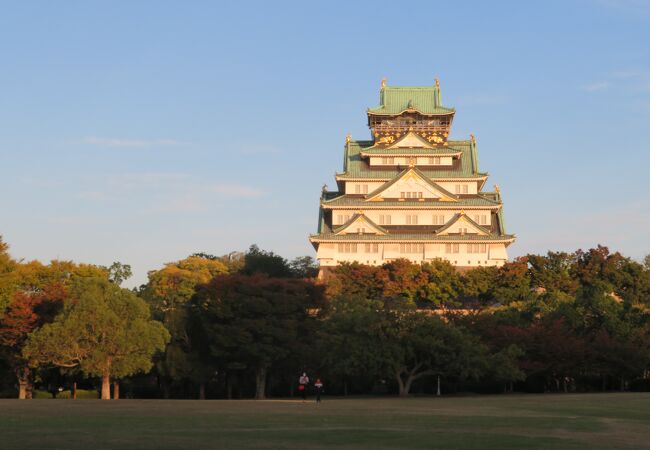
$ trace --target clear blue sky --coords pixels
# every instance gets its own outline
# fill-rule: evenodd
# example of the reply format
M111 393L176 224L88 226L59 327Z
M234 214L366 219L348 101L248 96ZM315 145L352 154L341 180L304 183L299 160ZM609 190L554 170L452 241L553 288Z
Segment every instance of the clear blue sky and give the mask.
M647 194L650 154L650 1L577 0L571 1L381 2L302 2L42 1L0 1L0 231L16 258L48 260L55 258L102 264L118 260L135 267L134 285L145 281L147 271L197 251L219 254L246 249L252 242L290 258L313 252L306 235L315 231L321 184L334 185L333 173L342 168L342 148L347 131L357 138L368 138L365 108L377 105L380 79L387 76L389 85L428 85L439 76L445 104L458 108L452 138L466 138L471 131L477 135L481 165L502 188L508 231L519 235L510 256L549 250L572 250L603 244L636 258L650 252L650 200Z

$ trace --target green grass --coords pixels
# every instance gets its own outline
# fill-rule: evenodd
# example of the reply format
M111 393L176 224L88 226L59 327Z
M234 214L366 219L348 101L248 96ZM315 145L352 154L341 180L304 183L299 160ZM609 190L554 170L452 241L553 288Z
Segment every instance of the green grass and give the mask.
M99 399L99 394L97 390L87 390L77 389L77 399ZM33 390L33 399L52 399L52 396L49 392L40 390ZM58 393L56 399L58 400L65 399L69 399L73 396L70 390L65 390Z
M650 448L650 394L631 393L625 394L541 395L484 396L449 398L408 398L325 399L321 405L291 400L245 401L179 401L145 400L94 401L0 400L0 447L10 449L94 449L115 448L170 449L174 448L195 449L233 448L274 449L344 448L355 449L427 449L432 448L479 449L579 449Z

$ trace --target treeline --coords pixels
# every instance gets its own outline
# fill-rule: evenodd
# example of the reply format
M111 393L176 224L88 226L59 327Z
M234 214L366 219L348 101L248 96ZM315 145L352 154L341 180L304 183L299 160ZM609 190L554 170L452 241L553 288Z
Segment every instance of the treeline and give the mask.
M75 387L100 390L102 398L122 396L141 398L258 398L293 395L299 373L321 378L330 394L470 392L632 390L647 390L650 364L650 258L643 265L601 246L587 251L525 256L498 268L479 268L460 273L443 260L419 265L400 259L380 267L349 264L338 267L323 281L316 280L317 268L309 256L290 261L253 246L246 252L217 257L200 252L150 273L146 284L130 291L119 286L130 274L130 267L119 263L106 267L55 261L49 264L14 261L0 239L0 393L29 399L34 388L56 393Z

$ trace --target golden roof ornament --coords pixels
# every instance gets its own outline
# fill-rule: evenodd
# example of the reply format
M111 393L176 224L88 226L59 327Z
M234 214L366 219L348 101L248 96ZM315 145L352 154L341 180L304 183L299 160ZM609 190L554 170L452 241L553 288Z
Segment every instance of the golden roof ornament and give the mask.
M382 78L381 83L381 89L384 89L386 86L387 79L386 78Z
M471 142L475 144L476 142L475 135L472 133L470 133L470 138Z
M495 184L494 187L494 189L496 193L500 193L500 186L497 184Z
M436 76L435 81L435 86L438 88L440 88L440 82L438 78Z
M415 159L414 157L410 157L409 160L409 167L411 168L415 167Z
M347 133L345 140L346 144L349 144L351 140L351 134L349 133Z

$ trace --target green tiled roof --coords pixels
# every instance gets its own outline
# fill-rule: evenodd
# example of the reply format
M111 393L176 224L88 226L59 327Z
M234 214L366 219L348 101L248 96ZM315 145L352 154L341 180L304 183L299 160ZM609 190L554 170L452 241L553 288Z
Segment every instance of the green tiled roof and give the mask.
M424 114L434 115L453 114L455 109L442 106L441 101L440 89L436 86L414 87L392 87L386 86L380 90L380 106L368 109L369 114L392 115L399 114L405 110L412 109Z
M337 240L350 241L414 241L447 242L470 241L509 241L514 240L515 235L495 235L483 236L467 234L463 235L448 235L440 236L430 233L406 233L382 235L374 235L366 234L362 235L356 234L336 235L330 232L325 233L310 235L310 240L329 241Z
M348 178L373 179L373 178L386 179L391 179L400 173L403 169L398 167L381 169L371 169L367 161L361 157L360 152L373 146L374 141L358 141L352 140L345 146L344 165L344 172L335 174L339 177ZM458 170L433 169L429 168L420 170L423 174L430 178L466 178L482 176L487 176L487 173L481 173L476 170L474 163L470 141L449 141L449 145L446 149L463 152L460 158L461 164Z
M483 196L470 197L466 198L460 197L458 202L446 202L431 200L421 201L408 201L410 200L401 201L397 200L393 201L369 202L362 197L355 197L344 195L328 200L321 201L324 207L345 207L361 209L368 208L379 209L387 207L424 208L434 208L457 209L465 207L483 207L490 208L500 205L500 203L487 198Z

